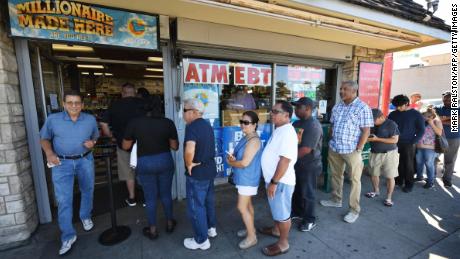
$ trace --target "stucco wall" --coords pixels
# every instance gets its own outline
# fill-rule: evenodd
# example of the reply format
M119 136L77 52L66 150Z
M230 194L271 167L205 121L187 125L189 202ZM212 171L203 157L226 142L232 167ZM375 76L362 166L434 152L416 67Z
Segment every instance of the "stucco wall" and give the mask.
M392 97L398 94L405 94L409 96L412 92L417 92L421 93L423 99L430 99L441 98L441 94L442 92L450 89L450 65L439 65L433 66L421 67L397 70L393 71L393 74L391 90L391 97Z

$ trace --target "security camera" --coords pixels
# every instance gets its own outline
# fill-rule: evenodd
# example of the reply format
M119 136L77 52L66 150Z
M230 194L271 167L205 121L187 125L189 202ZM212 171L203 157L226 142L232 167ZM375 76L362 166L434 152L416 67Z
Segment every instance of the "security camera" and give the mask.
M437 11L439 3L439 0L426 0L427 4L427 10L429 11L431 8L433 14Z

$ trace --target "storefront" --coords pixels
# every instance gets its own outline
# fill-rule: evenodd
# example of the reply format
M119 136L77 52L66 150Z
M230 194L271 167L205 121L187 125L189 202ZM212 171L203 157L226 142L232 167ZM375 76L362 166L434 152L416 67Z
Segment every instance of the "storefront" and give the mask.
M158 104L159 113L164 113L163 52L160 42L158 15L83 4L70 1L45 2L11 0L8 4L9 16L10 36L15 39L17 58L24 61L18 72L23 94L23 102L29 112L26 124L28 132L38 132L50 114L63 111L63 94L71 89L79 91L83 96L83 111L94 115L99 123L111 102L121 98L121 86L126 83L132 84L138 89L142 88L150 93L149 100L155 100ZM38 135L31 134L28 139L38 207L41 222L49 222L53 220L57 205L54 197L50 171L46 166L46 159L42 154ZM106 136L100 137L94 150L95 162L95 208L92 213L99 214L107 212L107 186L105 154L113 152L116 145ZM126 190L117 180L115 190L125 196ZM117 179L116 157L113 157L113 176ZM79 201L79 189L75 184L74 193L74 200Z
M78 89L85 94L85 107L99 118L112 100L119 98L119 86L126 81L147 89L152 94L157 94L163 99L165 116L174 120L181 140L186 127L182 118L183 100L189 98L200 98L207 108L204 117L213 125L216 141L217 183L224 183L229 172L224 153L231 150L242 137L239 127L239 117L244 110L255 110L260 118L258 131L264 143L273 131L268 111L277 99L291 101L307 95L319 103L314 115L327 127L332 107L339 99L338 88L342 80L360 80L360 94L371 106L378 107L380 103L381 80L385 50L408 48L424 41L427 45L435 39L445 40L438 31L424 30L427 26L415 27L417 37L405 31L394 32L393 28L382 29L372 35L371 25L357 25L339 15L332 18L310 6L301 12L282 9L276 4L253 1L230 3L226 1L156 1L154 5L146 1L127 2L123 1L41 1L8 0L9 15L2 14L14 43L25 122L31 172L39 219L41 223L53 221L51 211L53 203L50 183L39 143L38 130L50 113L61 111L62 93L69 89ZM185 198L185 180L182 149L175 153L176 173L173 188L174 197ZM99 165L99 185L104 186L103 165ZM99 144L104 144L98 151L104 151L108 140L102 138ZM363 12L360 19L371 19L368 13ZM337 5L331 5L331 12L339 12ZM341 29L339 21L353 29ZM367 73L359 72L361 62L363 71L367 69ZM400 28L409 27L400 22ZM28 215L38 214L29 210ZM310 12L315 10L313 17Z

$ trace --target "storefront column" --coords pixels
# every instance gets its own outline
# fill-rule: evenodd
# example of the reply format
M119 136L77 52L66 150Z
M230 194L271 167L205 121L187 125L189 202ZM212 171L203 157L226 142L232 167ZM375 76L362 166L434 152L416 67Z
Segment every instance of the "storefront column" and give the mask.
M183 142L182 144L184 129L184 123L181 116L182 110L180 109L181 105L181 101L180 76L177 63L174 54L173 44L170 40L166 45L162 46L163 65L164 77L164 89L165 111L165 116L174 121L178 131L179 141L179 150L172 152L175 162L175 173L173 183L172 193L174 199L176 198L180 200L186 198L185 185L185 174L184 176L185 167L183 157Z
M35 198L34 188L29 150L18 76L18 68L13 40L7 37L6 27L5 23L0 22L0 250L10 248L21 244L30 237L31 233L35 230L38 224L37 209ZM0 21L2 21L2 13L0 13Z
M373 49L357 46L353 46L353 56L351 61L344 63L343 70L343 76L342 80L345 81L349 80L358 81L359 62L363 61L368 62L383 62L385 53L383 50Z

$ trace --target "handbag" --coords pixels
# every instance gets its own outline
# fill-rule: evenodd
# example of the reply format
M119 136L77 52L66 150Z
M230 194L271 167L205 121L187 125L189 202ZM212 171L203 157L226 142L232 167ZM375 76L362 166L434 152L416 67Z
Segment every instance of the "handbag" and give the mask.
M232 169L231 167L230 172L227 179L228 183L232 185L237 185L234 182L234 174ZM235 154L242 148L253 138L257 137L259 136L254 136L250 138L247 141L236 150L234 150L234 154Z
M436 135L435 140L435 149L434 149L436 153L446 153L449 147L449 145L445 135L443 131L441 136Z

